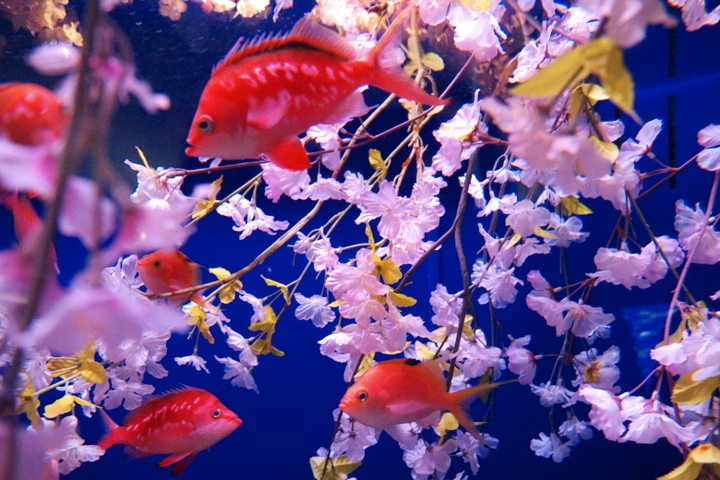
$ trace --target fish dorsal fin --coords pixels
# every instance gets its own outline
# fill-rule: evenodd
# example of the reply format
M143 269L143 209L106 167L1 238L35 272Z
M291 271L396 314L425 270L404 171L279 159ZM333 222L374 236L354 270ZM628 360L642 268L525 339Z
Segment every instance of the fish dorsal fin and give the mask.
M170 390L160 395L150 397L149 399L125 418L124 425L127 426L137 422L142 417L152 410L159 408L165 403L170 402L176 399L178 395L189 392L204 392L204 390L187 386L182 387Z
M219 69L236 63L246 58L263 53L290 47L297 47L320 51L338 57L342 61L351 61L357 58L357 52L353 46L337 33L323 26L306 16L299 20L290 32L286 34L263 34L247 42L240 38L216 68Z
M420 362L417 366L420 368L424 368L432 379L436 382L439 387L444 390L446 389L446 379L441 368L441 364L444 360L439 358L437 359Z

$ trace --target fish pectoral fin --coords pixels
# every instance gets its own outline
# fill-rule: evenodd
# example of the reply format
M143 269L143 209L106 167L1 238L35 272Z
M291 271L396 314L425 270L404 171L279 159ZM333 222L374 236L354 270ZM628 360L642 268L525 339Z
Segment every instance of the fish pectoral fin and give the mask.
M411 399L400 401L395 401L388 403L385 407L391 415L397 418L407 418L416 417L411 420L406 420L407 422L414 421L427 417L428 407L427 403Z
M273 163L282 168L295 171L307 169L312 165L303 144L298 137L294 136L286 139L274 145L268 150L262 153Z
M323 120L324 124L346 123L349 119L366 114L369 110L369 108L365 102L361 90L357 90L352 93L334 109L333 113L327 118Z
M258 102L256 105L252 105L248 108L247 115L247 125L257 130L266 130L274 128L286 115L290 105L291 97L289 92L284 91L276 97L270 97Z
M171 473L176 475L182 473L194 460L197 456L198 452L191 451L176 454L168 456L157 464L160 467L165 467L170 465L175 464L171 470Z

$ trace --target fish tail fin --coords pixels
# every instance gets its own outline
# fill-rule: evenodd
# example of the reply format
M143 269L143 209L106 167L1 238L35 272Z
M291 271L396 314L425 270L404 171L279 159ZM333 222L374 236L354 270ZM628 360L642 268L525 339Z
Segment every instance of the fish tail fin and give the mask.
M400 97L426 105L445 105L450 102L431 95L420 88L397 64L394 50L400 43L406 21L411 7L407 7L395 19L370 53L367 60L370 66L370 77L369 84L395 94Z
M122 428L110 418L108 414L102 409L99 409L100 413L106 427L107 431L106 435L104 435L96 445L105 450L114 445L121 443L118 438L118 435Z
M477 439L484 443L484 440L479 433L469 412L471 404L479 397L484 394L501 385L508 383L516 382L517 380L503 381L505 382L489 383L480 385L450 394L452 398L453 407L448 410L455 416L460 424Z

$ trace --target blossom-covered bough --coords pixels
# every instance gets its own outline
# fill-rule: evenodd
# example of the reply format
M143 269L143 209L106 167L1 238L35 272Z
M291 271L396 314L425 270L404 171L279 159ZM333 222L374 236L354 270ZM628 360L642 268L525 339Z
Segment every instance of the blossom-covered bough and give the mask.
M105 15L128 1L89 1L81 28L82 55L67 45L38 47L29 62L66 77L64 91L73 116L66 137L57 142L35 146L17 145L0 135L0 185L3 195L19 194L44 207L43 223L29 233L17 227L18 245L0 253L0 364L2 371L0 454L2 480L54 478L104 454L78 435L78 413L93 417L100 408L134 410L153 389L152 379L169 375L162 363L171 333L191 331L193 354L175 357L176 363L208 371L205 343L220 337L238 354L215 358L233 385L259 391L252 374L266 354L284 355L272 340L282 318L293 317L333 331L319 341L321 354L345 365L344 381L352 382L382 353L417 359L445 358L449 390L516 376L522 388L529 388L553 414L550 426L528 445L535 454L560 462L596 429L610 441L652 443L665 438L686 460L662 479L718 478L720 459L717 439L720 374L720 318L685 286L694 265L720 262L720 240L714 209L720 172L720 125L709 125L697 134L702 151L676 168L651 151L662 121L641 122L634 108L634 85L621 51L643 41L647 24L676 25L660 0L581 0L570 5L544 1L403 0L375 2L318 0L310 15L345 35L359 49L369 49L398 10L412 8L407 40L397 52L407 72L435 93L469 100L463 106L428 109L400 100L406 111L398 119L392 95L357 121L311 127L304 141L321 146L309 171L290 172L265 162L222 163L219 159L196 171L162 167L126 162L138 175L134 194L121 183L108 158L106 141L115 107L132 93L149 112L170 108L169 99L137 78L127 40ZM263 251L242 269L211 268L216 281L176 292L149 295L137 274L138 256L160 249L181 247L210 214L231 217L240 242L261 243ZM641 386L623 386L610 327L614 317L592 293L602 283L643 290L671 274L676 279L659 345L649 353L656 366L643 383L654 385L649 398L636 395ZM503 446L496 437L502 417L479 426L482 441L461 429L448 412L437 425L403 424L392 432L414 479L445 479L456 457L457 480L478 473L480 458ZM345 479L360 466L366 449L377 443L380 431L353 420L338 409L328 445L309 461L316 479ZM704 207L676 200L675 235L655 235L640 202L693 164L715 176ZM292 1L160 0L160 13L176 20L196 1L206 13L251 16L271 9L275 20L292 8ZM68 286L58 283L52 243L56 231L80 239L88 251L88 262ZM427 261L441 252L458 257L459 277L424 291L413 282ZM558 338L556 345L536 345L529 334L503 317L503 308L523 301L533 313L527 322L545 322ZM448 71L442 56L429 51L428 33L442 28L451 35L453 55L468 60L443 90L435 72ZM719 22L720 7L707 13L703 1L673 1L689 31ZM593 235L606 244L594 254L595 270L579 273L568 268L576 244ZM266 279L253 271L271 255L291 247L302 265ZM617 224L584 232L582 216L591 214L590 201L617 211ZM457 88L474 64L497 73L493 86L466 93ZM37 27L13 1L0 0L1 10L19 27L64 31L58 24ZM190 303L179 309L163 299L203 290L212 309ZM249 323L225 315L226 306L239 300L253 308ZM240 186L223 183L222 171L244 167L250 179ZM534 267L540 255L558 257L562 275ZM213 182L184 192L184 179L201 173L213 175ZM626 114L620 119L604 119L600 113L609 102ZM379 118L397 125L381 133L370 133ZM290 223L285 205L292 203L304 213ZM91 164L92 178L77 176L80 162ZM552 365L549 376L536 373L542 361ZM403 137L389 148L379 139ZM322 288L306 287L314 276L321 280ZM342 230L359 233L348 244Z

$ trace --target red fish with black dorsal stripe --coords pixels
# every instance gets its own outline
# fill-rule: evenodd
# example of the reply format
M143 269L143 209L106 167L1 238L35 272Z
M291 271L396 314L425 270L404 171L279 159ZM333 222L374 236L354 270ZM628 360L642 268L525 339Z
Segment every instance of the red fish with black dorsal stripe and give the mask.
M242 424L242 420L233 412L226 407L212 394L202 389L186 387L149 400L134 411L125 419L125 426L119 426L101 409L101 414L111 431L99 441L97 445L106 450L116 444L126 444L134 457L145 457L155 454L171 454L157 465L163 467L175 464L170 473L179 474L185 470L201 451L207 449L226 437Z
M442 411L450 411L467 431L482 441L473 421L468 412L471 403L481 395L506 382L484 384L463 390L451 393L446 390L446 381L440 365L444 360L438 359L423 362L413 359L394 359L376 363L360 376L356 382L349 387L340 404L340 408L358 422L372 427L385 429L402 423L419 422L435 424L439 418L436 413Z
M343 37L305 17L285 36L262 36L249 42L236 44L216 68L202 94L187 140L191 146L186 149L187 156L214 157L230 160L244 159L263 155L276 165L289 170L309 169L311 163L299 135L315 124L337 122L362 113L365 105L359 87L372 85L407 99L428 105L446 105L448 101L434 97L417 86L395 62L394 55L408 10L401 13L366 57L358 58L357 51Z

